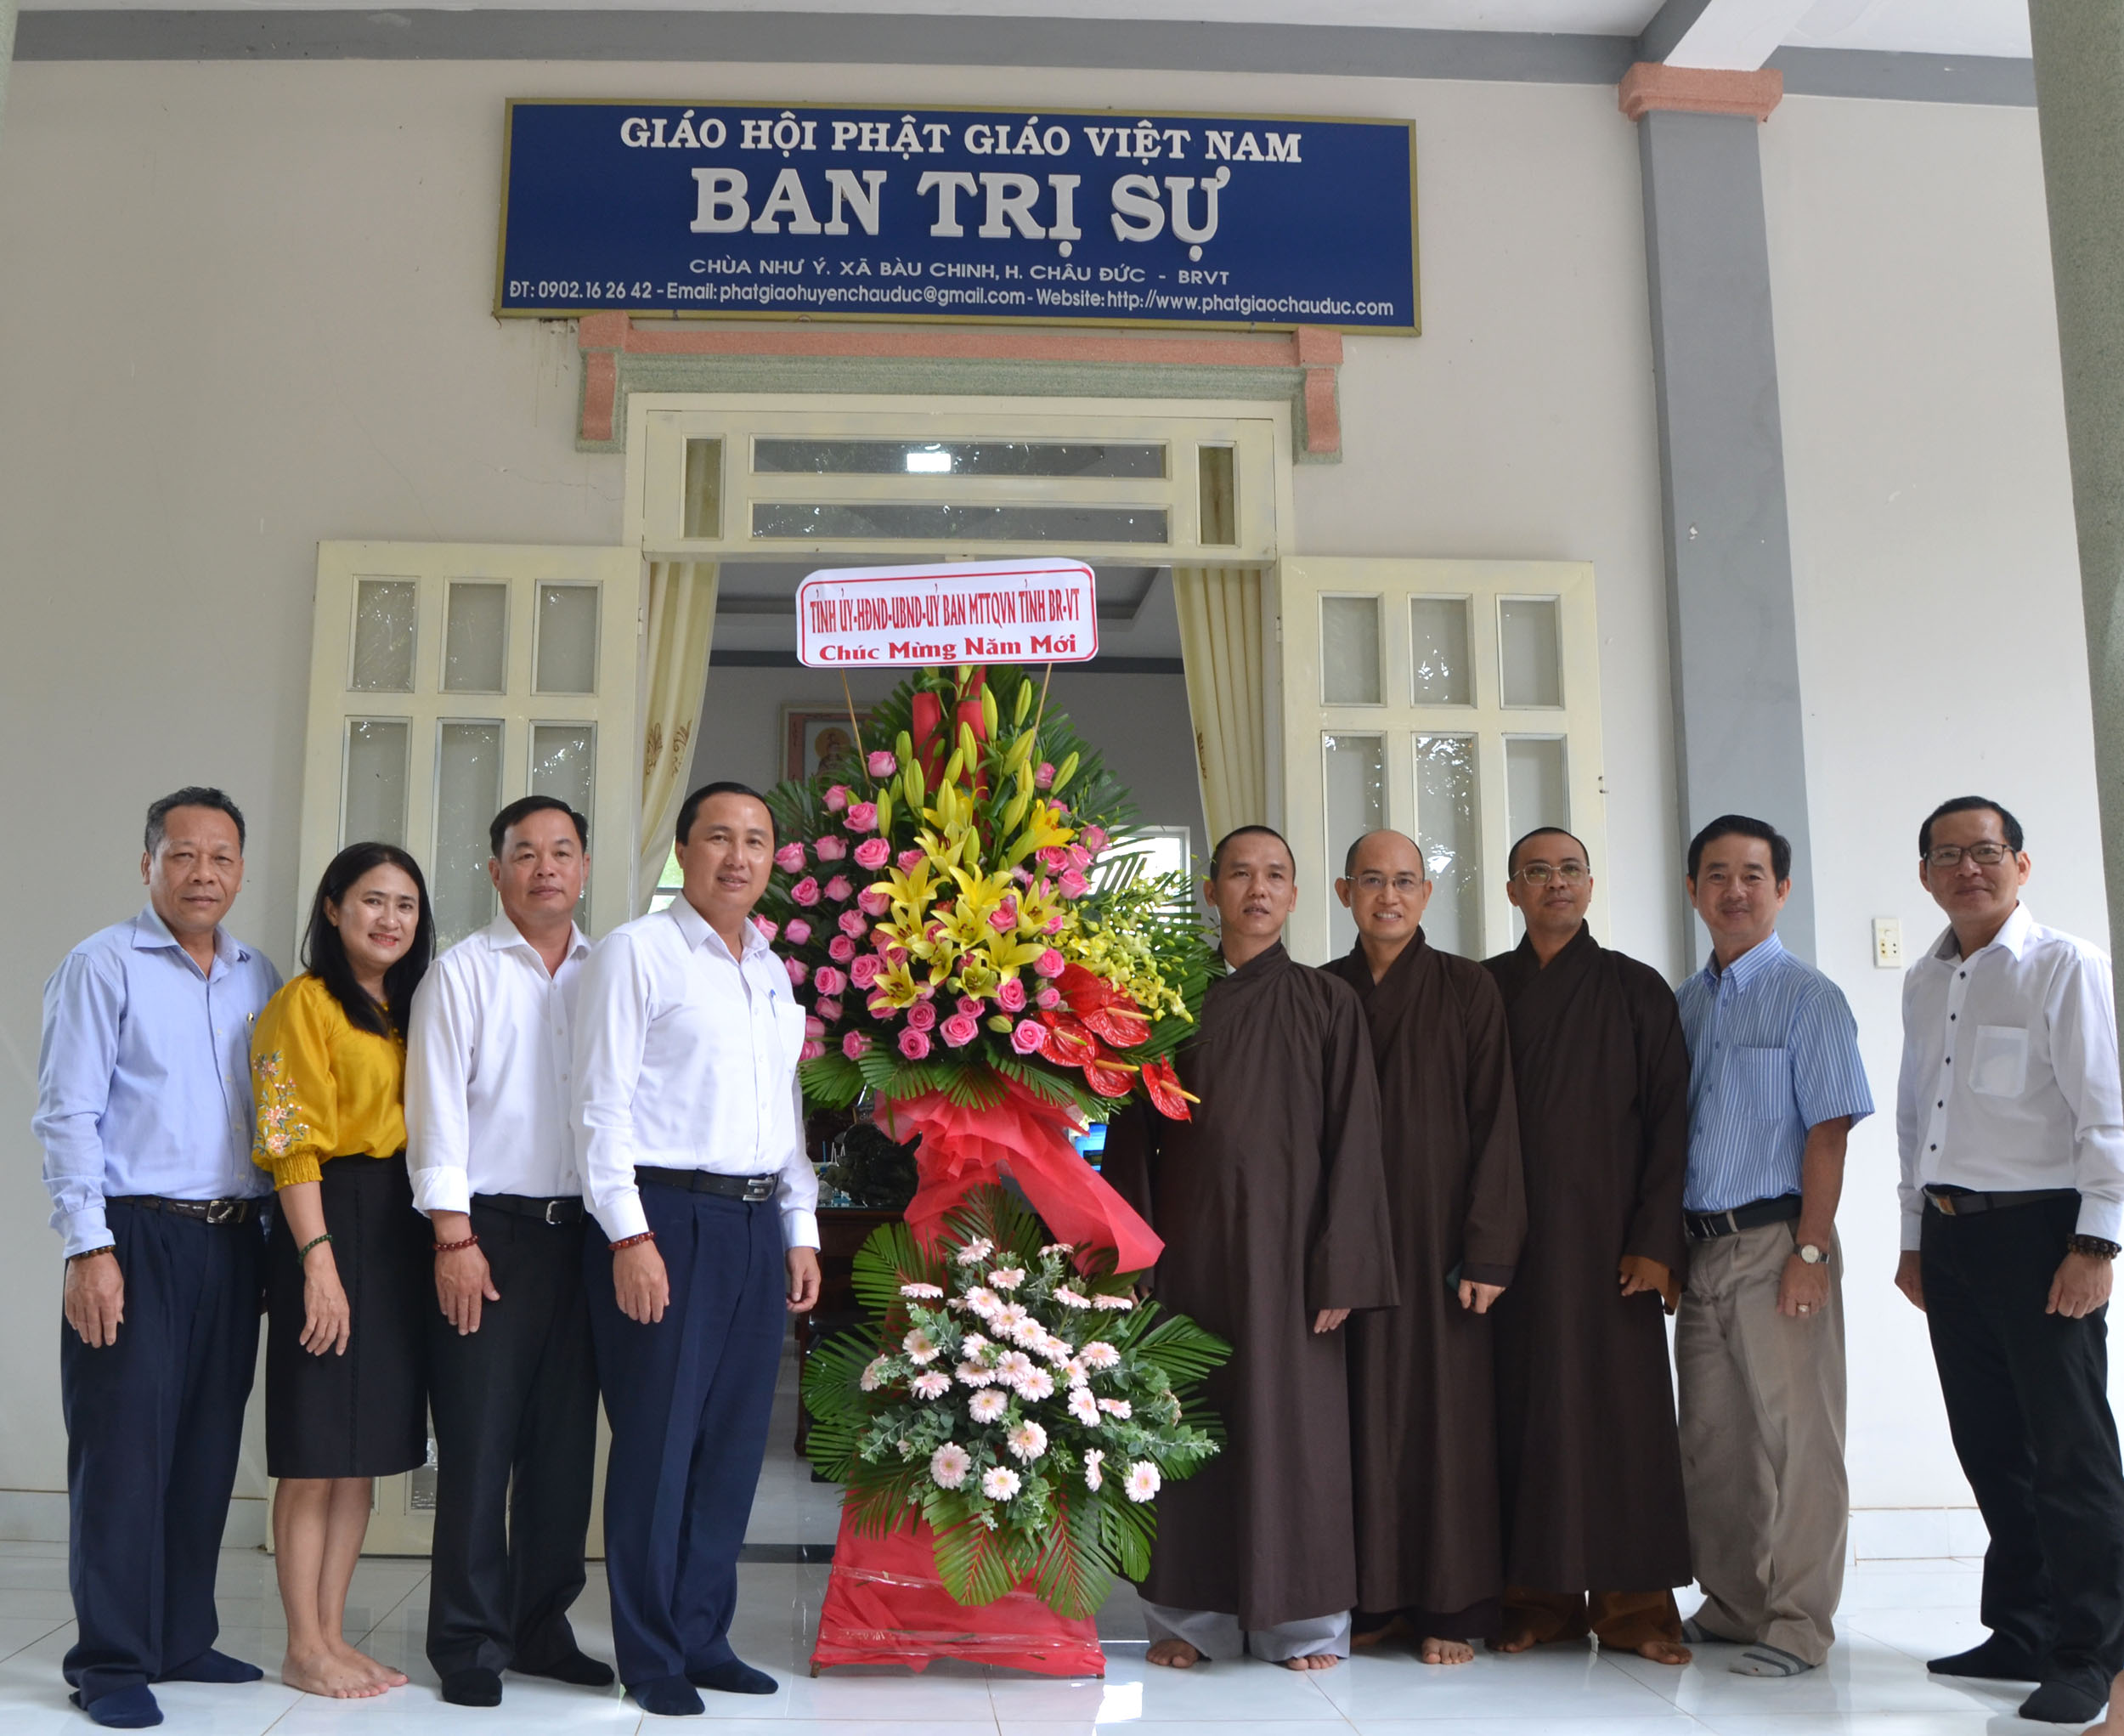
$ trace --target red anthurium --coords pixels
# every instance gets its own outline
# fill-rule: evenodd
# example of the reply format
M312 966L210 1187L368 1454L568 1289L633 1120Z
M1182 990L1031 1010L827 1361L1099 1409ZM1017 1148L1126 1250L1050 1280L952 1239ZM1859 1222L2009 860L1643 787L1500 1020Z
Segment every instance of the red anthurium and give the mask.
M1170 1059L1163 1058L1144 1065L1141 1076L1146 1093L1155 1108L1168 1118L1178 1120L1192 1119L1188 1105L1199 1100L1182 1089Z
M1131 1089L1130 1070L1108 1058L1102 1058L1086 1063L1084 1070L1087 1082L1092 1089L1104 1097L1116 1098L1126 1095Z

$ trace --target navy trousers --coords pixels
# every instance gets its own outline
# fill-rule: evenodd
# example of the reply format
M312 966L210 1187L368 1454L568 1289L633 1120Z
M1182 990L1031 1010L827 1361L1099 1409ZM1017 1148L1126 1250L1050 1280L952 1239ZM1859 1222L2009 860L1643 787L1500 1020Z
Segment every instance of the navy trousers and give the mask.
M221 1224L112 1202L106 1217L124 1281L124 1319L113 1345L91 1349L62 1323L61 1392L69 1444L70 1578L79 1636L63 1660L64 1674L86 1704L116 1690L152 1682L200 1657L218 1637L215 1580L257 1354L263 1236L260 1219Z
M737 1599L737 1563L763 1459L786 1315L782 1230L778 1207L644 1184L640 1196L669 1278L670 1303L661 1322L640 1325L619 1313L613 1291L610 1245L594 1223L585 1232L585 1279L600 1384L612 1433L603 1517L617 1670L628 1686L681 1676L731 1659L727 1636Z

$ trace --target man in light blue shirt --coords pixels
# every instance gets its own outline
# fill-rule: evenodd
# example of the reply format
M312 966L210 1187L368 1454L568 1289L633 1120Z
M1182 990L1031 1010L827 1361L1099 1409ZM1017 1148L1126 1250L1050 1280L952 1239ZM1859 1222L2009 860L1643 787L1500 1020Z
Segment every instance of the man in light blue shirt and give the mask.
M90 936L69 954L45 986L36 1131L65 1259L61 1394L69 1439L70 1577L79 1632L62 1665L77 1705L102 1726L138 1728L161 1722L152 1681L257 1681L262 1671L216 1651L215 1575L256 1359L267 1176L250 1162L253 1124L248 1060L251 1025L280 982L273 964L219 926L242 885L244 824L236 806L218 789L188 786L149 808L141 868L150 902L137 917Z
M1681 1433L1693 1566L1706 1600L1684 1628L1693 1644L1739 1643L1733 1673L1770 1677L1799 1675L1826 1660L1842 1581L1850 1499L1844 1457L1845 1373L1840 1252L1833 1230L1849 1128L1873 1109L1849 1006L1835 983L1782 948L1774 928L1790 889L1791 845L1766 822L1727 814L1707 825L1690 844L1688 892L1714 942L1714 961L1683 985L1677 998L1691 1058L1689 1155L1683 1202L1691 1263L1675 1326Z

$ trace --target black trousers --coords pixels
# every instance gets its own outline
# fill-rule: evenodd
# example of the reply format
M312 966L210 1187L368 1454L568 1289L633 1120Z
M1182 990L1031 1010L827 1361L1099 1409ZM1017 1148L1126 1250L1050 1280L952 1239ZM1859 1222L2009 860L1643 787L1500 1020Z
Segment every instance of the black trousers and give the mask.
M113 1202L105 1210L124 1283L124 1319L113 1345L92 1349L61 1324L61 1402L68 1435L69 1571L79 1636L63 1660L64 1675L87 1704L114 1691L153 1681L198 1659L218 1637L215 1579L257 1359L263 1236L260 1219L219 1224Z
M2124 1659L2124 1472L2106 1388L2106 1309L2078 1320L2044 1313L2048 1290L2077 1219L2078 1203L2068 1198L1951 1218L1928 1206L1923 1219L1922 1268L1928 1326L1956 1450L1990 1531L1980 1605L1981 1620L2003 1643L2027 1654L2044 1678L2073 1682L2103 1697Z
M727 1636L736 1603L737 1560L764 1456L781 1344L787 1330L782 1234L778 1207L645 1185L640 1196L668 1273L671 1299L661 1322L641 1325L619 1313L613 1286L613 1253L594 1223L585 1231L585 1272L598 1373L613 1436L605 1496L607 1558L618 1672L629 1687L715 1666L733 1656Z
M585 1585L585 1547L593 1485L597 1388L584 1287L582 1221L559 1226L500 1209L475 1196L470 1215L500 1299L484 1303L477 1332L460 1336L430 1297L430 1405L438 1456L426 1654L439 1675L472 1667L537 1669L579 1649L566 1614Z

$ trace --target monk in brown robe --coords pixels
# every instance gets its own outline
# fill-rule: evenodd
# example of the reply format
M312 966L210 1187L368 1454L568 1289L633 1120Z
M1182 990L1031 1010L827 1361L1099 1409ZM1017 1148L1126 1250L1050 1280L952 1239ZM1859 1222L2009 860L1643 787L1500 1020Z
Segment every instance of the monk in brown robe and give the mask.
M1289 958L1280 936L1296 900L1296 862L1285 840L1268 828L1247 828L1224 839L1212 857L1205 896L1220 915L1225 974L1208 989L1195 1032L1176 1059L1183 1084L1200 1100L1186 1122L1131 1111L1110 1129L1103 1171L1167 1242L1150 1283L1157 1299L1230 1342L1233 1357L1206 1382L1200 1403L1224 1423L1224 1449L1187 1481L1167 1484L1159 1497L1156 1543L1143 1589L1152 1663L1178 1667L1248 1654L1296 1669L1330 1667L1348 1652L1348 1614L1358 1589L1343 1323L1353 1309L1390 1307L1397 1298L1381 1165L1377 1091L1360 1008L1345 986Z
M1596 942L1585 922L1593 885L1585 846L1570 834L1546 829L1522 839L1508 859L1508 896L1525 917L1527 933L1517 949L1486 962L1502 992L1509 1020L1530 1223L1518 1281L1494 1311L1507 1575L1503 1652L1585 1637L1671 1665L1690 1661L1671 1587L1690 1582L1691 1558L1667 1341L1660 1310L1677 1303L1684 1251L1681 1202L1687 1156L1688 1055L1672 991L1653 970Z
M1513 1279L1525 1230L1525 1204L1504 1009L1493 981L1479 964L1431 947L1419 926L1432 890L1420 848L1399 832L1379 831L1357 840L1336 887L1359 931L1353 952L1327 967L1354 988L1367 1015L1381 1085L1389 1219L1402 1300L1398 1309L1353 1319L1351 1382L1359 1561L1359 1644L1405 1637L1432 1665L1472 1662L1471 1639L1498 1637L1503 1586L1490 1309Z

